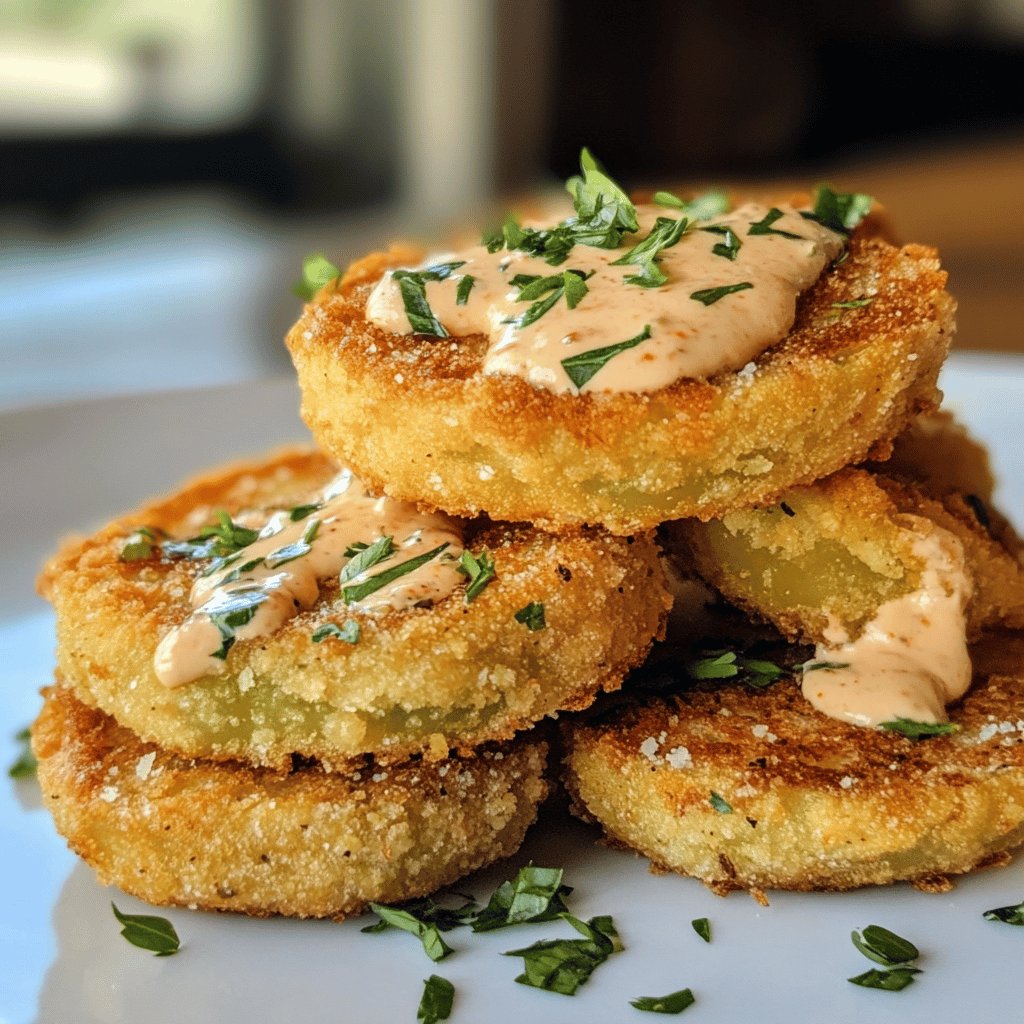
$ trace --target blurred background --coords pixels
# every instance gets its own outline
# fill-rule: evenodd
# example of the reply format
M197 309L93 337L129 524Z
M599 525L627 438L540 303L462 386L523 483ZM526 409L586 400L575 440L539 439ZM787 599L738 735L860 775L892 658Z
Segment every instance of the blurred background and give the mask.
M398 235L437 238L496 204L557 183L574 170L581 143L587 145L627 184L830 183L875 194L888 206L900 237L939 246L961 306L959 346L1012 351L1024 347L1024 6L1023 0L879 0L841 5L798 0L776 5L755 0L263 0L0 0L0 410L74 398L227 383L287 372L281 337L300 307L290 290L304 253L321 249L339 264Z

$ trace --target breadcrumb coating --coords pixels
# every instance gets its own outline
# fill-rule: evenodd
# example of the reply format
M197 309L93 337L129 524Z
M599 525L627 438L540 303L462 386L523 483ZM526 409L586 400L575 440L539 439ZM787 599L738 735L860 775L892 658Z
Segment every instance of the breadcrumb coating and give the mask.
M186 485L180 492L116 521L91 538L69 541L45 569L39 585L57 611L57 658L61 676L81 700L110 714L145 740L190 757L239 760L286 769L294 752L330 764L368 753L390 763L422 751L441 758L453 747L466 752L485 741L506 739L557 711L586 707L600 690L616 689L661 633L670 601L652 537L616 538L595 530L576 530L557 538L529 527L481 522L466 524L467 545L492 552L498 577L470 604L463 602L463 587L435 605L380 614L354 613L338 599L337 580L324 581L318 603L271 635L236 642L220 673L171 690L160 683L153 670L153 654L161 638L189 614L189 587L208 562L158 557L126 562L119 557L127 539L140 524L158 528L177 538L191 536L220 509L287 508L310 500L337 471L336 465L319 453L293 450L214 471ZM359 643L310 640L319 626L354 618L362 626ZM514 616L530 602L544 603L546 628L534 632Z
M351 266L339 283L324 287L286 338L303 392L302 414L318 442L387 494L464 516L480 513L511 521L525 520L554 531L593 522L621 535L651 528L665 520L691 516L706 520L766 499L795 484L810 482L871 454L884 457L892 439L916 413L936 407L940 396L934 384L954 331L954 304L934 250L915 244L899 249L863 230L852 239L848 257L800 298L794 330L753 365L707 380L681 380L655 393L555 395L515 377L483 374L484 336L443 339L387 333L366 322L364 306L373 284L388 268L415 263L422 255L406 246L370 256ZM870 298L856 309L836 305Z
M527 736L505 747L484 750L476 757L414 762L387 768L370 763L337 775L312 764L281 773L236 764L186 760L140 740L110 717L81 703L66 687L48 689L44 706L32 732L43 799L71 848L95 869L100 879L153 904L243 912L253 916L343 917L360 913L370 901L393 903L428 893L517 850L547 791L545 779L547 743Z
M949 711L960 732L915 742L894 732L859 728L815 712L802 696L797 680L787 678L761 690L737 682L702 683L667 697L622 704L602 715L579 717L562 725L566 749L564 779L579 817L599 822L610 842L632 848L651 859L652 867L696 876L717 891L748 889L840 890L904 880L932 889L949 888L948 876L1008 861L1008 852L1024 842L1024 633L990 634L971 649L978 678L962 703Z

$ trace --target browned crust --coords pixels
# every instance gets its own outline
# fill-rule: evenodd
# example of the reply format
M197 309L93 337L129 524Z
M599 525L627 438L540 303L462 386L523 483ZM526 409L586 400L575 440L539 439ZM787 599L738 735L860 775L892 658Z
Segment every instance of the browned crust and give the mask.
M371 285L388 267L410 260L410 251L370 256L353 266L337 288L324 289L288 335L303 394L303 415L321 446L340 455L387 493L467 516L484 511L496 518L531 521L555 530L583 522L599 522L618 534L649 528L668 518L720 516L731 508L765 500L785 487L819 478L872 452L886 454L889 442L914 414L937 405L936 377L952 337L954 308L935 251L922 246L894 247L879 239L857 236L845 264L826 274L801 299L794 331L761 359L753 377L727 373L710 381L682 380L654 394L552 395L516 378L482 375L480 365L487 341L481 336L444 340L387 334L366 322L363 311ZM832 303L871 296L865 308L838 311ZM482 481L482 465L495 472Z
M861 729L814 712L791 679L759 691L735 684L703 684L671 697L630 704L588 721L578 719L562 727L566 744L565 780L578 814L601 823L606 833L665 867L722 888L845 889L906 879L933 886L939 878L1006 861L1004 855L1024 842L1024 726L1020 713L1024 692L1024 635L992 634L972 651L978 675L974 687L950 716L963 730L952 736L915 742L891 732ZM689 767L672 769L665 754L685 746L692 761ZM732 814L719 814L709 805L711 791L720 794L733 808ZM659 741L653 762L639 751L651 737Z
M531 738L469 758L406 764L385 769L367 765L358 773L330 774L315 766L280 774L235 764L184 760L140 740L109 717L82 704L65 688L51 688L32 732L44 801L72 849L95 869L102 883L113 884L150 903L242 912L253 916L344 917L361 912L369 901L391 903L427 894L480 867L516 852L548 789L544 778L547 744Z
M222 673L172 690L159 684L151 662L159 640L188 614L188 590L202 563L155 559L125 563L118 558L126 537L139 523L159 527L174 536L192 534L221 507L234 514L244 508L293 505L310 499L337 470L327 456L290 449L261 461L241 463L206 474L180 491L110 525L91 538L69 542L46 567L39 585L57 609L58 671L81 700L106 712L145 739L187 756L245 760L281 769L295 752L333 763L372 752L383 762L395 762L426 749L435 755L507 738L558 710L585 708L600 690L616 689L661 633L669 599L652 537L620 538L584 529L555 537L527 527L481 521L466 526L473 550L486 546L495 555L498 577L468 606L460 591L431 607L376 616L355 614L336 604L336 582L324 583L321 602L270 636L234 644ZM335 641L313 644L310 637L319 624L358 618L363 634L357 646ZM515 613L532 601L544 602L548 628L534 633L515 620Z

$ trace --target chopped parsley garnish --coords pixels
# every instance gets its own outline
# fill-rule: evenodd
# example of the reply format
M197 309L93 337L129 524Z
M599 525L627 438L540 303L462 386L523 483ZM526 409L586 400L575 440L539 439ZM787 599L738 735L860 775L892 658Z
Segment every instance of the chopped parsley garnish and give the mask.
M1016 926L1024 926L1024 901L1020 904L995 908L984 912L983 916L986 920L995 921Z
M38 763L31 748L31 736L30 727L26 726L15 734L14 738L22 747L17 757L8 769L9 778L16 779L30 778L36 775Z
M585 282L590 275L580 270L569 269L560 274L547 277L520 275L513 279L512 284L521 286L516 301L529 301L537 299L525 312L518 316L505 321L521 328L534 323L552 308L564 296L569 309L573 310L587 293L588 288Z
M699 230L723 236L723 241L712 245L712 253L734 262L742 245L739 237L729 225L710 225Z
M489 931L521 923L538 923L557 919L569 912L564 898L572 892L572 888L562 884L563 869L538 867L531 864L520 869L513 881L504 881L492 895L487 905L477 914L472 922L473 932Z
M581 176L574 176L567 181L566 188L573 197L576 217L572 227L578 243L604 248L615 248L620 244L623 233L639 231L634 205L625 192L609 175L585 146L580 155Z
M869 925L861 932L851 931L851 940L857 949L866 957L886 967L892 967L909 963L917 959L920 955L918 948L908 940L881 926Z
M643 332L628 340L577 354L561 361L562 366L574 385L580 389L600 371L608 361L617 355L640 344L651 337L650 325L645 325Z
M320 643L327 639L338 639L353 645L358 643L361 636L361 628L359 622L349 618L340 627L334 623L327 623L317 628L311 636L311 642Z
M813 212L802 211L803 218L817 221L824 226L840 234L848 234L863 220L870 210L873 200L870 195L854 193L837 193L826 185L819 185L815 192Z
M644 996L631 1000L630 1005L639 1010L663 1014L678 1014L682 1012L694 1003L695 999L690 989L686 988L665 996L657 997Z
M404 913L414 918L422 924L435 926L439 931L444 932L470 924L477 911L476 903L471 897L465 896L463 905L455 908L444 906L432 897L423 897L404 902L388 909ZM396 926L383 918L376 923L361 929L363 933L377 933Z
M304 531L302 537L295 543L282 547L267 555L263 560L269 569L274 569L309 554L313 543L319 531L321 520L317 519L312 519Z
M857 949L867 958L882 965L884 970L872 969L860 975L847 979L851 983L864 987L893 991L901 990L913 982L915 975L921 973L919 969L909 965L921 955L913 943L883 927L871 924L860 933L852 931L851 940Z
M467 274L461 278L457 287L456 298L456 304L461 306L466 304L472 289L474 287L476 279L473 275Z
M837 302L833 302L830 306L834 309L854 309L863 308L870 305L875 301L875 297L866 297L857 299Z
M630 275L624 278L626 283L647 287L657 287L666 283L668 278L658 265L661 252L677 244L685 232L688 224L687 218L674 219L659 216L649 234L618 259L612 265L634 265L640 268L639 274Z
M810 672L819 671L829 671L843 669L850 667L850 663L831 661L811 661L805 663L800 666L800 671L805 674Z
M774 207L759 221L751 223L747 233L752 236L763 235L776 235L793 240L804 240L803 236L775 228L771 226L784 216L783 211Z
M216 525L203 526L198 535L198 540L208 542L204 547L209 547L209 554L220 557L232 554L255 542L259 536L259 531L235 523L226 511L220 510L217 514L218 521ZM196 554L191 557L207 557L209 556Z
M880 728L888 731L897 732L911 739L920 739L930 737L950 735L960 731L960 725L951 722L939 723L920 722L898 716L895 720L880 723Z
M468 577L469 581L463 598L466 604L472 603L486 587L491 582L496 578L495 564L490 552L485 549L477 556L468 550L464 550L460 558L456 571Z
M371 902L368 907L381 918L381 923L361 929L365 932L375 932L384 930L388 927L397 928L418 936L425 952L432 961L437 962L451 954L454 950L443 940L439 924L417 915L414 910L402 909Z
M119 911L115 904L111 903L113 914L122 927L121 934L128 942L140 948L151 951L158 956L168 956L177 953L180 948L180 940L172 923L166 919L158 916L125 914Z
M422 1024L435 1024L449 1018L452 1010L455 990L451 982L437 975L431 975L424 983L424 989L417 1013L417 1023Z
M417 271L407 270L396 270L392 272L392 277L398 284L409 324L416 333L442 338L449 337L448 333L433 313L426 297L426 283L446 280L455 270L464 265L464 261L455 261L450 263L432 265Z
M717 813L724 814L733 814L733 807L719 794L715 791L711 791L709 797L709 802L711 806Z
M710 306L729 294L753 288L753 284L749 282L740 282L740 283L700 290L691 294L690 298L699 302L706 306Z
M530 602L515 613L514 617L516 621L527 626L530 631L539 631L546 628L545 607L542 602Z
M345 553L351 560L343 566L340 575L340 582L344 584L391 555L395 549L392 536L383 536L369 544L358 542L347 548Z
M342 587L342 596L346 603L352 603L361 600L397 579L414 571L431 560L449 547L449 542L445 542L432 550L396 565L368 578L363 582Z
M119 555L120 560L126 562L148 560L158 553L159 541L154 531L150 527L143 526L137 528L127 539Z
M900 991L912 983L915 975L921 973L920 969L909 967L900 967L886 970L871 969L859 975L846 979L851 983L863 987L891 991Z
M314 512L318 511L322 507L322 503L314 503L312 504L299 505L289 509L289 519L293 522L299 522L306 518Z
M731 206L728 195L720 190L711 190L696 197L692 200L686 201L667 191L659 191L654 194L653 201L656 205L677 209L685 212L691 220L708 220L727 212Z
M306 301L311 300L321 288L329 282L338 278L341 272L339 268L330 261L321 253L315 253L305 257L302 263L302 277L293 287L294 294Z
M264 562L263 557L257 557L235 567L220 580L219 586L238 581L244 575L254 570ZM230 559L217 560L202 576L207 576L220 569L226 568L229 564L233 564L239 556L237 555Z
M559 915L585 938L543 940L521 949L509 951L503 955L523 957L525 971L514 980L518 983L566 995L573 995L589 978L595 969L607 960L609 956L623 948L611 918L607 916L594 917L587 923L566 913Z
M739 679L756 688L764 688L786 674L786 670L772 661L748 657L732 650L717 650L709 652L703 657L686 664L686 671L690 678L697 680L730 679Z
M215 598L202 608L219 631L223 642L217 651L211 652L211 656L222 660L226 658L236 639L236 630L251 621L260 605L268 599L268 592L258 584L254 584L228 592L222 597Z
M708 918L699 918L691 921L691 925L696 934L702 938L704 942L711 943L711 926Z

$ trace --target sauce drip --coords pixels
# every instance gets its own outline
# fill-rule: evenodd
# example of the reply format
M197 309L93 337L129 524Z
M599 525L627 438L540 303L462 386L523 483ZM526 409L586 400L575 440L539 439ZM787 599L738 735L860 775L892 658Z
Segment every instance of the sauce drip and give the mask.
M651 230L657 218L676 213L651 206L636 207L641 231L625 236L624 244L615 250L575 244L562 264L552 267L541 258L511 249L490 253L482 244L430 261L434 264L465 261L445 279L425 282L426 297L434 315L451 335L486 334L490 341L483 372L520 376L535 386L555 393L655 391L681 378L707 378L721 372L740 369L786 335L795 321L797 295L811 286L842 249L843 237L787 206L778 207L782 215L770 223L771 233L748 233L770 213L769 208L751 202L711 220L692 223L676 244L661 251L658 266L668 277L666 284L648 289L623 280L639 271L636 265L612 265ZM570 269L585 275L588 292L572 310L563 296L535 322L521 327L509 322L527 311L531 302L517 300L519 289L510 283L518 275L554 276ZM378 283L369 298L365 315L376 325L398 335L412 333L399 285L391 272ZM638 337L649 326L650 338L613 356L579 389L561 364L563 360ZM705 304L692 295L738 284L751 285ZM740 244L733 260L714 252L722 244L727 228ZM463 304L459 304L459 284L468 275L475 279Z
M455 569L464 547L458 523L441 514L420 513L412 504L370 494L352 472L345 470L329 484L317 502L321 506L299 521L292 521L289 511L276 512L266 523L255 541L230 557L217 571L196 580L190 594L192 613L160 641L153 662L157 677L167 687L181 686L203 675L223 672L225 636L218 624L235 614L229 626L232 639L250 639L272 633L295 615L313 606L319 597L319 581L338 574L350 560L352 545L369 544L381 537L393 538L393 553L342 584L353 587L446 544L442 553L345 606L365 613L404 608L444 599L463 579Z
M856 640L850 640L843 627L833 624L826 632L826 643L816 646L815 660L839 664L845 667L804 672L803 695L820 711L832 717L862 726L875 726L901 718L928 723L947 722L946 706L966 693L973 673L967 644L965 610L974 588L965 570L963 547L957 537L939 528L920 536L913 546L914 554L926 561L918 589L882 604Z

